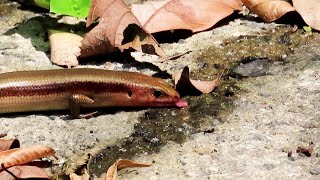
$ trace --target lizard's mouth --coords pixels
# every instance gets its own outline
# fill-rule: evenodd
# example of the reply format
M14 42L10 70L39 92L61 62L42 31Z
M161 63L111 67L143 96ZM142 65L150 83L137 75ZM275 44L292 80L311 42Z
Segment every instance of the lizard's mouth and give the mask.
M184 100L182 100L178 97L179 98L169 99L157 99L158 104L155 104L155 106L176 106L181 108L184 107L188 106L188 102Z

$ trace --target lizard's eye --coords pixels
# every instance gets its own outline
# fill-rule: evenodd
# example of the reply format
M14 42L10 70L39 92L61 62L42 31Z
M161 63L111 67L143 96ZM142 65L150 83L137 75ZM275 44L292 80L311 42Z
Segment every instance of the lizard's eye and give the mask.
M131 97L133 93L130 91L128 91L128 96Z
M157 98L161 97L162 95L163 97L163 92L159 90L154 90L153 95Z

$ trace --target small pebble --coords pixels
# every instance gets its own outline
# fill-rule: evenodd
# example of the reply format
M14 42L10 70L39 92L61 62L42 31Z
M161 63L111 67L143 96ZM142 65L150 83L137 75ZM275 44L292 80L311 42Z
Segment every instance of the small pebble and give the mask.
M252 77L263 76L268 74L269 66L270 68L271 64L268 59L259 59L243 64L241 64L235 68L234 68L232 72L232 76L245 77Z
M312 169L311 168L310 173L313 175L319 175L320 173L320 167L317 167Z

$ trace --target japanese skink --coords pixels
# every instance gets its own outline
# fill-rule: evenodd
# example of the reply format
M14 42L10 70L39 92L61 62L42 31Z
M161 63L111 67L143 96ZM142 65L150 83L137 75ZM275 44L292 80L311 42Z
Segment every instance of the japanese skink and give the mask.
M127 106L131 107L166 106L175 106L182 107L187 106L187 102L180 99L178 92L161 79L148 76L140 73L120 71L114 71L97 69L79 68L73 69L40 70L32 71L23 71L11 72L0 74L0 113L26 112L33 111L63 110L70 109L72 118L85 118L90 117L94 114L80 114L80 108L87 108Z

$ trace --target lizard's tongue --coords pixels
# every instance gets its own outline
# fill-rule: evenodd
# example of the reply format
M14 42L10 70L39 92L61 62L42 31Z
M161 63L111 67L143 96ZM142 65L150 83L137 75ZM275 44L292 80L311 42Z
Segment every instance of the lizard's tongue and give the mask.
M181 101L176 102L176 106L180 107L184 107L188 106L188 102L183 100L179 100Z

